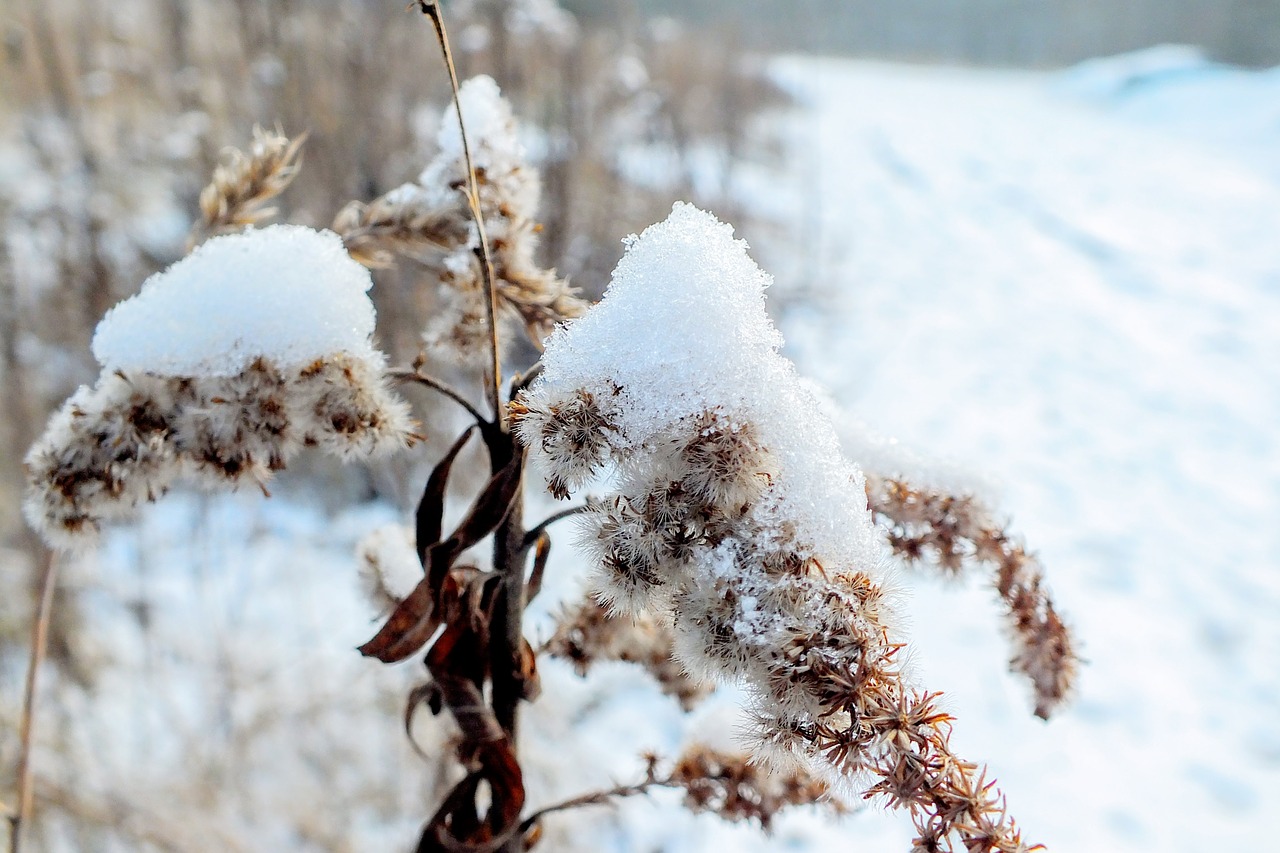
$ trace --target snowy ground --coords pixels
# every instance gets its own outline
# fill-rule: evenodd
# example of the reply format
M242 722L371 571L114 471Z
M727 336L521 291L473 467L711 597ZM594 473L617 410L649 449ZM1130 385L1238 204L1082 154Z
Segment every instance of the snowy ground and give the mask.
M1076 704L1048 725L1029 717L1021 688L1002 672L1003 654L986 591L921 585L913 605L925 680L951 695L963 752L989 761L1031 837L1057 851L1256 849L1256 832L1275 811L1270 790L1280 779L1280 524L1280 238L1280 78L1200 67L1188 56L1175 75L1133 84L1133 61L1094 65L1059 76L926 69L806 60L782 63L782 75L813 104L812 122L797 133L821 247L816 305L785 317L784 332L801 367L826 383L852 414L922 452L939 454L997 480L1015 524L1048 565L1050 584L1083 640L1088 663ZM904 849L886 838L861 849Z
M1056 851L1260 849L1254 834L1274 812L1268 789L1280 781L1280 452L1273 434L1280 417L1280 93L1275 75L1214 69L1187 55L1165 54L1150 73L1151 58L1055 75L981 72L808 59L780 61L777 74L807 105L790 124L796 193L776 192L767 201L805 226L806 302L792 294L780 323L801 371L824 382L854 419L1001 485L1000 504L1044 560L1055 595L1079 634L1089 661L1076 703L1048 725L1032 717L1023 685L1008 675L993 599L982 584L919 583L910 602L922 681L948 693L960 753L991 764L1029 838ZM271 813L329 812L316 831L354 839L354 849L381 849L412 836L424 806L414 781L429 774L404 748L395 701L413 677L373 671L351 651L371 630L347 555L360 534L392 516L385 507L350 511L333 520L318 507L248 495L210 502L174 498L137 530L120 532L81 583L92 589L104 658L118 671L92 705L68 706L53 716L96 772L63 782L152 802L195 763L215 791L240 778L242 788L209 819L228 834L276 849L313 849L273 828ZM724 694L688 720L628 666L606 667L585 682L549 663L542 672L547 697L528 711L530 792L538 803L639 773L639 750L673 751L688 736L724 738L733 729L734 697ZM782 820L774 837L683 813L676 797L661 796L590 814L568 840L550 820L547 850L906 851L911 833L906 816L862 812L839 821L804 811ZM370 788L389 779L396 797Z

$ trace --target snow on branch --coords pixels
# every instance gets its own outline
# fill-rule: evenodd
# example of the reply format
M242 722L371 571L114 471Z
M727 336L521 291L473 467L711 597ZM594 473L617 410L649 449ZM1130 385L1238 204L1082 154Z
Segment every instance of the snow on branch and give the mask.
M782 340L763 309L768 280L727 226L689 205L677 204L667 220L632 238L601 304L547 340L542 377L512 406L520 436L546 471L553 492L564 494L608 463L617 471L617 492L593 504L584 537L599 559L602 593L617 611L660 613L674 625L676 656L694 675L744 683L753 696L757 753L782 765L800 758L847 780L869 773L876 780L867 793L910 811L917 826L917 850L1028 851L998 792L978 766L958 758L949 747L951 718L938 709L937 695L916 688L903 670L903 639L881 569L885 554L868 508L863 473L842 456L834 430L821 405L778 351Z
M367 294L371 282L367 270L349 258L336 235L296 226L274 226L215 238L144 284L140 293L113 308L98 326L92 348L103 369L94 387L82 386L54 415L26 459L28 482L25 510L28 520L56 548L89 542L104 521L127 516L138 504L159 498L181 475L207 486L248 482L262 485L304 446L316 446L342 458L366 457L404 447L413 437L408 406L388 390L383 376L386 359L371 343L375 312Z

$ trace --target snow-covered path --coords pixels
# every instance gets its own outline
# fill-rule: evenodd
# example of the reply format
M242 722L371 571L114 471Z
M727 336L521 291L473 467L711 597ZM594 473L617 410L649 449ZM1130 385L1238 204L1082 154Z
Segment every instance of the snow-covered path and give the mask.
M1280 184L1222 140L1212 144L1070 98L1053 77L800 59L780 63L780 75L812 108L793 136L808 209L813 305L789 310L782 327L801 370L825 382L849 412L922 453L949 457L1002 485L1001 505L1048 566L1050 585L1083 641L1088 662L1075 705L1048 725L1031 718L1021 686L1003 672L1004 651L991 598L979 582L957 589L922 583L911 603L925 681L950 695L962 752L991 762L1030 838L1056 851L1256 849L1280 767L1280 442ZM909 827L899 818L855 820L871 833L860 849L906 849Z

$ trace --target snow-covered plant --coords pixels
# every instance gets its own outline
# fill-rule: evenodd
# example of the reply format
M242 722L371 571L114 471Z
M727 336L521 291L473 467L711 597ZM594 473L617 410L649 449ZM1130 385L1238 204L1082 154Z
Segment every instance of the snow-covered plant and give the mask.
M375 313L366 292L372 284L368 271L348 256L334 233L281 225L210 239L189 256L148 280L139 294L113 308L99 325L92 348L103 370L94 386L81 388L57 411L27 457L27 518L54 547L71 547L91 540L104 521L126 517L138 504L159 498L180 476L209 487L249 482L261 487L303 447L313 446L344 459L365 458L404 448L414 435L407 405L390 391L384 378L385 358L371 344Z
M258 131L251 151L233 156L205 191L192 243L208 239L105 316L92 343L103 373L66 402L28 455L27 517L52 546L70 549L183 479L208 487L265 483L307 446L358 460L400 450L415 440L409 406L388 389L388 377L427 386L462 407L470 421L427 476L411 527L382 528L361 543L363 585L386 619L360 652L389 664L423 653L430 679L408 696L406 729L420 706L450 714L458 730L450 760L462 771L422 831L418 850L518 853L537 844L546 815L665 787L683 790L687 807L765 826L786 806L838 802L842 790L869 779L866 795L910 811L918 832L912 851L1029 851L986 771L950 750L951 719L904 665L906 643L886 569L890 549L911 560L932 554L946 568L969 559L992 564L1019 642L1015 666L1036 684L1038 714L1046 715L1068 692L1076 661L1070 639L1042 587L1039 565L975 503L864 472L846 458L821 404L785 358L763 302L768 280L727 226L690 205L677 204L667 220L630 239L605 298L591 310L564 281L535 261L539 175L525 160L511 110L492 79L482 76L457 87L438 139L440 152L414 183L339 212L332 232L287 225L257 228L297 170L300 141ZM538 655L568 658L583 672L599 659L643 665L688 710L718 681L745 684L751 698L751 749L734 753L696 745L669 761L649 755L644 779L529 811L517 744L519 707L539 695ZM412 263L443 306L424 326L424 354L411 366L390 370L375 345L370 268ZM547 572L552 522L579 515L585 549L597 566L598 595L566 613L551 638L536 650L525 637L524 614ZM539 465L551 495L562 499L609 474L607 492L528 528L523 494L528 455ZM488 479L451 530L445 526L451 470L461 464L482 464ZM501 348L510 326L517 319L544 357L504 388ZM440 356L486 375L489 411L427 371ZM439 6L422 0L452 74L451 56ZM473 437L484 445L488 464L459 462ZM43 580L46 619L52 567ZM27 804L12 821L17 840Z
M586 316L555 333L547 343L540 377L513 406L521 438L546 468L552 493L564 495L610 463L616 475L616 491L590 505L584 540L599 560L601 593L620 614L663 613L675 629L674 654L696 676L745 683L753 697L758 756L782 767L796 757L845 779L874 776L868 793L911 812L918 831L916 850L1020 851L1029 849L1004 807L1003 797L977 766L956 756L949 746L951 717L939 709L937 695L918 687L904 665L902 633L883 569L884 554L866 499L866 478L840 452L834 428L778 349L782 341L764 312L766 278L728 227L691 206L678 204L668 219L632 239L603 300Z
M490 338L486 312L485 272L480 254L481 237L460 188L468 183L468 154L474 167L484 230L492 256L494 283L502 317L521 321L534 342L540 342L560 320L578 316L587 306L564 280L535 262L538 227L536 217L540 193L539 175L527 163L512 111L492 78L481 75L462 84L456 103L444 111L437 140L439 152L414 183L407 183L368 204L354 203L341 210L333 224L354 257L372 267L389 265L398 257L410 257L426 268L427 277L438 285L442 307L422 332L430 353L461 363L482 363ZM457 114L460 109L467 131L465 150Z

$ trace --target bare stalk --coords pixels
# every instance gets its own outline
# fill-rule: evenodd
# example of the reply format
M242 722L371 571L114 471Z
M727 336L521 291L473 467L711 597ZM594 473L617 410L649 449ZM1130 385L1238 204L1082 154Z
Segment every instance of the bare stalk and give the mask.
M535 545L544 532L553 524L564 519L587 512L591 507L587 504L581 504L557 512L547 518L525 533L522 550L526 552Z
M47 641L57 569L57 560L52 552L46 552L39 585L39 601L37 613L32 628L31 649L24 691L24 697L20 727L20 747L17 772L17 811L10 816L11 832L11 853L19 853L23 827L30 821L33 808L34 788L31 778L31 754L35 717L35 704L38 672L46 653Z
M396 369L388 371L387 375L398 380L414 382L430 388L447 397L465 409L478 423L484 424L489 421L460 393L443 381L424 373L419 370Z
M614 800L648 793L653 787L665 787L676 788L681 787L681 783L671 778L659 778L652 775L637 784L617 786L611 789L589 792L542 808L530 815L522 821L521 828L522 832L526 832L537 824L540 819L548 814L586 806L611 804Z
M486 319L489 327L491 348L491 380L489 390L495 420L504 432L507 427L507 416L501 401L501 368L497 324L497 292L483 214L481 210L477 177L470 151L459 95L458 77L441 11L436 0L418 0L419 8L432 22L450 79L466 166L468 203L475 222L480 245L477 256L481 264L486 295Z

